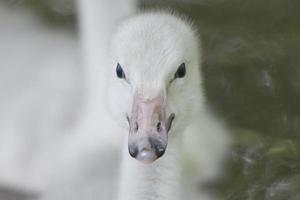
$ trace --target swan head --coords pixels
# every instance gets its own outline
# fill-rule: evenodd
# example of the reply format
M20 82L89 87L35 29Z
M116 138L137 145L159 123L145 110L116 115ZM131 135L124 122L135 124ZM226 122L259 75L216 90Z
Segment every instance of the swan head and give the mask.
M110 80L108 90L108 102L111 113L128 134L128 149L131 156L144 163L151 163L163 155L167 148L168 141L173 135L180 134L191 121L203 104L199 66L200 62L198 41L196 36L190 25L182 19L171 14L163 13L146 13L125 20L118 28L113 36L110 53L111 63L109 73Z

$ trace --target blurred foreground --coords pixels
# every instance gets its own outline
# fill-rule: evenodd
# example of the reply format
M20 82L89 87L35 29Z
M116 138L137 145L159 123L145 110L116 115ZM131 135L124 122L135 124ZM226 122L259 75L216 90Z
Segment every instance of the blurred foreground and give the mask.
M0 71L0 139L0 183L16 188L27 185L28 189L40 187L43 177L40 175L45 173L38 170L42 168L51 168L50 157L54 152L56 148L59 148L67 134L67 130L74 125L80 108L82 96L81 70L79 67L77 36L69 30L61 28L53 28L46 25L35 15L28 10L20 8L5 7L3 4L0 8L0 60L1 64Z

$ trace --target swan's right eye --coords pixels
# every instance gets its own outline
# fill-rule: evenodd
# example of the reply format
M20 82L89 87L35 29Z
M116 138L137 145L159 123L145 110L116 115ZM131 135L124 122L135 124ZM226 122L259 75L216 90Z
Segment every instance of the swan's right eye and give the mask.
M123 79L121 78L125 79L125 77L126 79L125 74L120 64L118 62L116 69L116 73L118 78Z

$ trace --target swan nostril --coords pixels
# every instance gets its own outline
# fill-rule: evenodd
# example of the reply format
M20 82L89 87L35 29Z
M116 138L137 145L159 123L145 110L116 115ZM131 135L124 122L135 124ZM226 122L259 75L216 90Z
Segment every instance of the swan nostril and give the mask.
M158 122L156 127L158 132L160 132L162 128L161 127L161 122Z
M138 123L136 121L134 124L134 131L137 132L139 128Z

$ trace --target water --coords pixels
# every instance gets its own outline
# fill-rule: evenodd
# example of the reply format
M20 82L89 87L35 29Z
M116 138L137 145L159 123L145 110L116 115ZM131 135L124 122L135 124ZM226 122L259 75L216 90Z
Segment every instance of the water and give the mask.
M234 143L224 180L215 186L217 190L221 188L221 199L235 200L242 199L253 200L264 199L269 200L300 199L300 64L300 1L295 1L271 0L257 1L243 1L203 0L201 1L168 1L143 1L142 7L173 7L191 17L202 38L203 54L203 70L205 77L204 84L209 104L233 127Z

